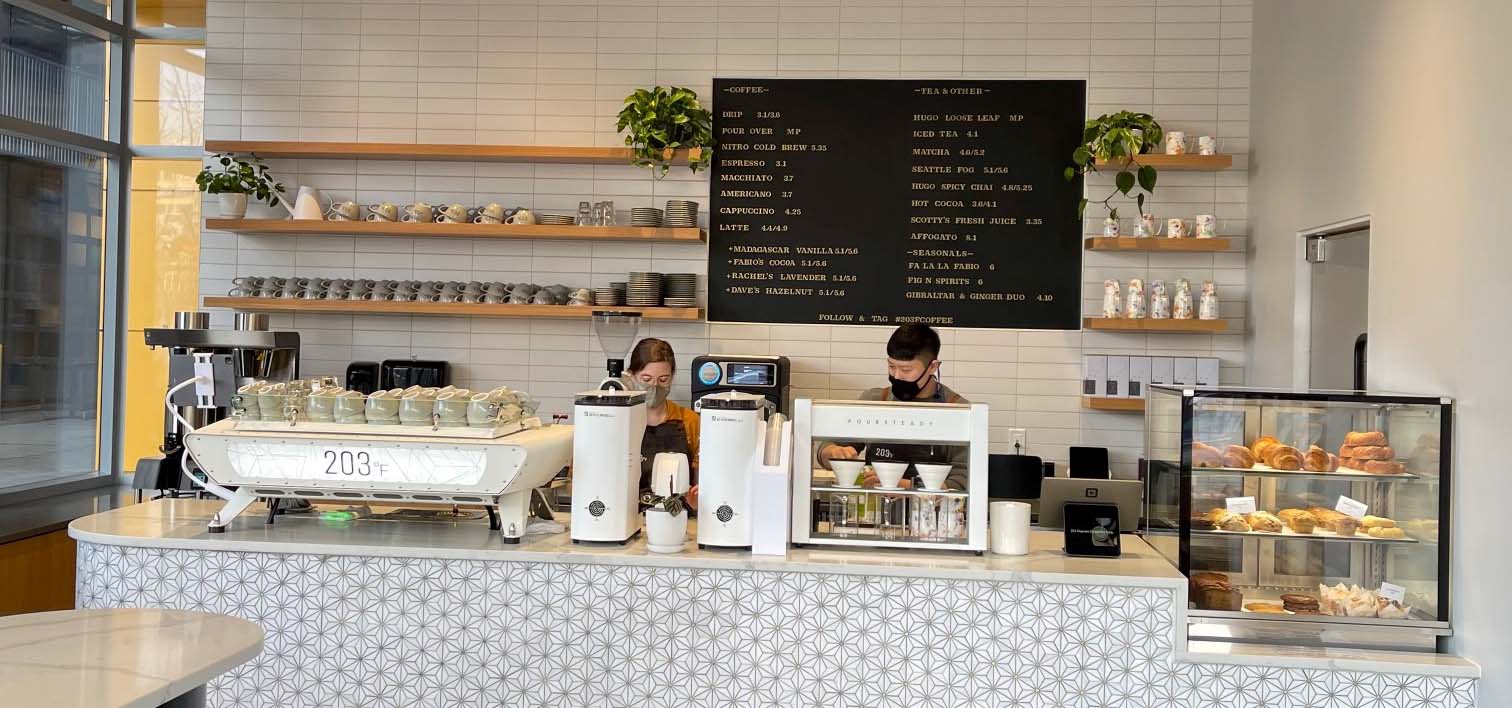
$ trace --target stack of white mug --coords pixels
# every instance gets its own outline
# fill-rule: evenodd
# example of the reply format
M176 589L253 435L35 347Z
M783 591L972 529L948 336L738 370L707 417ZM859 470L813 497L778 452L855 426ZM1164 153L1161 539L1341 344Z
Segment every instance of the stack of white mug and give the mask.
M503 386L479 392L453 386L396 388L365 394L333 385L310 389L281 382L255 381L240 387L233 401L233 415L246 420L327 422L357 424L450 427L489 427L517 422L535 413L539 404L529 394Z
M1151 238L1161 236L1164 227L1164 236L1168 238L1188 238L1209 239L1218 237L1216 216L1211 214L1198 214L1190 221L1180 217L1172 217L1162 221L1153 214L1145 212L1135 223L1133 237L1138 238ZM1110 215L1103 222L1103 237L1116 238L1122 234L1120 221Z

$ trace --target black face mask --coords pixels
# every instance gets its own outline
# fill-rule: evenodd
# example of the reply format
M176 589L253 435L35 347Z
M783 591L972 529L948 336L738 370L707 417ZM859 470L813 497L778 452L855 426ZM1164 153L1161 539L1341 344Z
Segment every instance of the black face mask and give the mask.
M913 401L918 397L927 378L931 375L928 366L925 371L917 380L909 381L890 376L888 377L891 387L891 391L895 399L902 401Z

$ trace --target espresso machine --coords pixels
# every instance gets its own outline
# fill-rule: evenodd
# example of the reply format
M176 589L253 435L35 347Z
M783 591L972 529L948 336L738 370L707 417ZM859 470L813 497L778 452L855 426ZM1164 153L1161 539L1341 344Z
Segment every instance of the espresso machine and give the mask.
M574 543L585 541L623 543L640 533L639 495L641 468L641 446L646 427L646 396L645 392L611 389L603 389L580 393L575 397L570 536Z
M699 489L700 518L697 527L697 540L700 547L710 546L748 548L752 545L753 485L764 459L767 433L766 413L775 406L762 394L729 390L696 399L695 406L700 412Z
M194 429L199 429L230 416L232 401L238 387L255 380L293 380L298 378L300 335L296 332L270 332L268 315L263 313L235 313L233 330L213 330L209 328L209 312L175 312L173 327L144 329L145 342L150 348L166 347L169 355L168 380L170 386L203 375L208 379L205 385L184 388L173 392L171 401L181 417ZM139 490L156 490L165 495L175 496L194 490L193 482L183 476L184 436L189 430L164 406L164 440L159 455L143 458L137 464L132 487Z

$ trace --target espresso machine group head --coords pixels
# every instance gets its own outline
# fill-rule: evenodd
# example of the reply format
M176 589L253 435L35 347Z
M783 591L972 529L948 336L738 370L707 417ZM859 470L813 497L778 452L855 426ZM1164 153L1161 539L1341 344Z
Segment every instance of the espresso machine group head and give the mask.
M285 381L297 379L300 341L298 332L269 332L268 315L260 313L236 313L233 330L213 330L209 328L209 312L175 312L173 327L145 329L145 342L150 348L167 347L169 356L168 381L170 387L202 375L213 379L213 384L185 387L175 392L170 400L180 415L196 430L229 416L233 397L240 386L258 379ZM162 454L141 459L137 464L132 487L139 490L151 489L173 495L194 490L193 482L183 477L181 458L184 453L183 439L188 431L172 413L165 410Z

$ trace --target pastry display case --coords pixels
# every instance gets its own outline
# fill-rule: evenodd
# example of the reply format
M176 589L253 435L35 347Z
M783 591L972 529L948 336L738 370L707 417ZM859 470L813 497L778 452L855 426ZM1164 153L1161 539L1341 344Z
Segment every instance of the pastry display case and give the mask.
M1213 388L1187 388L1151 387L1146 408L1146 540L1189 577L1188 639L1305 645L1433 650L1450 634L1448 606L1452 400L1440 397L1338 392Z

